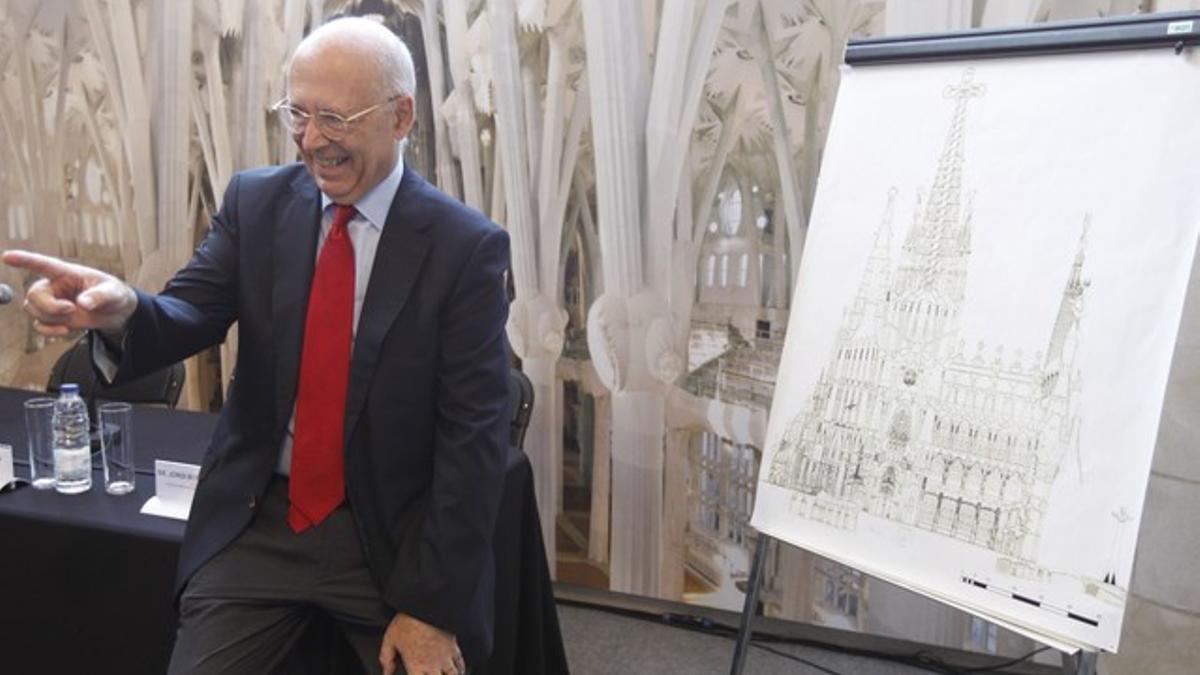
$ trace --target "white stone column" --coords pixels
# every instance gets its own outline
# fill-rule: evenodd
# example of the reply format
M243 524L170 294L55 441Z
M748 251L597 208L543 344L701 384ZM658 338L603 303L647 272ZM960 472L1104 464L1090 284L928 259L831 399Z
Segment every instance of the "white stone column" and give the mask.
M191 128L190 99L194 84L192 60L192 2L154 4L151 11L156 16L158 28L157 50L153 126L154 151L157 183L157 235L168 268L185 262L193 247L191 223L187 221Z
M677 239L690 240L690 231L680 236L673 231L674 216L682 193L691 191L680 186L691 179L684 171L698 109L727 4L724 0L699 3L689 0L666 0L661 7L664 19L658 25L653 78L645 115L646 163L644 206L647 250L644 274L646 283L658 293L673 299L671 291L671 258L651 253L669 250ZM690 313L692 295L688 293L683 309L671 304L672 311ZM684 207L690 209L690 199Z
M519 51L512 0L488 0L488 15L491 26L491 41L495 98L498 163L506 199L505 225L512 239L512 272L518 293L537 292L541 287L537 261L535 204L528 197L531 193L530 169L526 159L526 137L523 81L521 77Z
M664 488L662 550L659 597L671 600L682 600L684 590L687 522L689 514L688 487L688 453L690 445L691 429L672 428L667 433L663 476Z
M612 393L610 564L610 589L651 595L658 591L660 533L662 440L664 399L660 393L630 386L631 380L644 381L645 361L637 352L636 319L628 301L645 287L642 255L644 244L641 222L644 142L643 127L648 84L648 62L643 41L642 9L635 0L584 0L582 9L586 45L596 172L597 214L605 291L593 304L588 315L588 344L598 375Z
M508 327L509 339L514 351L522 360L522 370L528 376L535 391L535 398L524 449L530 458L547 556L552 574L555 569L556 519L561 512L562 492L562 382L557 378L556 367L564 342L564 333L567 317L565 312L539 292L530 297L522 296L520 290L511 306Z
M207 167L211 186L226 186L233 174L234 157L230 135L225 87L211 84L222 82L222 72L220 36L214 32L207 40L207 49L200 49L206 83L204 100L207 105L208 132L211 137L211 164ZM285 134L287 143L293 145L286 129L282 129L281 133Z
M451 157L448 128L443 110L445 99L445 80L439 17L439 0L425 0L423 4L423 13L421 18L423 39L428 72L429 90L428 94L431 102L432 117L435 128L435 156L437 184L440 189L455 197L462 198L458 176Z
M522 370L529 377L534 389L534 410L526 436L526 446L530 455L540 519L549 562L553 575L555 562L556 520L562 509L562 444L547 441L551 439L561 439L563 422L561 389L563 384L554 376L559 355L544 351L542 355L522 359Z
M150 114L141 59L138 49L133 11L129 0L119 0L107 3L107 15L97 0L87 0L83 3L89 30L105 70L105 79L124 149L124 161L118 162L122 180L111 187L114 191L128 189L133 219L122 224L122 255L127 274L133 273L144 259L157 248L155 193L156 186L151 155ZM131 185L139 186L137 190L130 190Z
M567 316L557 303L556 280L543 270L557 270L557 249L553 261L543 260L547 253L538 249L540 204L533 200L534 171L531 165L538 155L529 151L529 138L539 137L540 125L530 124L532 100L528 98L531 86L522 71L515 10L512 0L488 0L495 93L497 141L506 207L505 224L512 237L513 277L517 296L510 309L508 332L511 343L535 389L535 400L525 449L531 460L550 570L555 570L555 524L561 509L562 438L561 382L557 380L555 364L561 353Z
M243 31L244 49L244 66L237 101L239 108L237 123L241 129L241 141L237 146L239 167L253 167L265 165L268 161L265 122L265 109L271 102L267 100L266 90L267 84L261 74L269 68L278 68L278 63L264 63L266 20L270 15L265 3L248 2L244 7Z
M670 171L655 162L655 174L662 176L661 184L648 181L646 121L650 99L649 57L644 38L644 6L635 0L586 0L583 9L596 170L597 209L605 291L591 306L588 317L588 345L597 373L612 394L612 436L610 589L655 596L662 590L663 476L666 391L682 371L682 360L675 349L675 328L665 294L671 257L655 227L670 229L673 221L668 210L660 223L645 219L652 190L670 193L654 197L673 207L678 183L666 179ZM666 93L684 90L683 71L664 67L664 77L653 84L665 90L655 97L657 111L679 123L682 114ZM681 167L683 149L671 166Z
M598 376L612 393L612 428L610 589L655 596L661 591L664 436L666 425L666 389L681 373L682 361L673 348L673 325L667 313L664 299L647 292L626 300L607 293L596 300L588 315L588 344Z
M606 394L594 396L593 462L588 544L589 542L588 559L594 562L605 563L609 560L611 448L612 444L611 429L612 414L611 397Z
M794 279L798 270L808 226L807 218L809 205L802 202L803 192L800 185L790 146L789 136L775 61L770 56L773 52L767 26L761 10L756 13L754 27L757 39L753 41L755 54L761 70L767 107L771 120L775 166L779 177L780 185L776 193L778 200L776 214L783 214L789 236L789 277Z
M583 8L588 74L591 87L592 132L595 155L597 207L606 293L621 298L631 298L644 287L642 250L644 246L641 222L644 138L643 128L648 92L648 65L641 21L642 6L635 0L584 0Z
M449 67L458 99L458 109L451 112L455 119L451 125L454 131L462 172L463 197L466 204L486 213L483 184L479 134L475 112L473 86L469 76L466 13L466 0L445 0L444 11Z
M610 589L656 596L660 587L660 548L662 544L661 518L655 517L663 508L662 474L663 469L662 437L665 424L665 399L660 393L651 391L621 391L613 394L612 465L612 557L610 561Z

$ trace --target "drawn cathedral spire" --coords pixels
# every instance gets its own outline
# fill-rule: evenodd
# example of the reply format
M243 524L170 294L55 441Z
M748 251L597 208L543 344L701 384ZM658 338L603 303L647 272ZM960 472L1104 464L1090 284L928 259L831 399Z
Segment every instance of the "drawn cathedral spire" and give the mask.
M919 203L914 223L905 242L903 262L897 272L896 296L892 299L894 321L902 339L913 345L927 345L932 340L936 342L934 351L945 351L956 342L957 321L965 291L967 267L971 250L971 214L969 202L964 208L963 188L968 102L985 94L986 86L975 81L973 67L964 71L959 83L947 86L943 91L943 98L954 101L949 124L937 162L931 188L926 198ZM916 374L928 364L926 358L908 365ZM923 350L925 356L931 355L930 350Z
M986 93L986 86L974 81L974 68L964 70L960 83L946 86L942 97L955 100L949 127L938 159L934 178L917 228L911 241L916 244L914 252L924 256L936 258L939 247L952 243L961 235L961 228L966 224L962 218L962 184L965 159L967 105L970 100L981 97Z
M888 193L888 197L881 223L875 233L874 242L855 296L851 304L846 310L846 316L842 328L844 339L849 339L863 327L864 322L879 324L886 319L886 304L889 299L891 274L892 221L897 190L893 187Z
M766 480L791 491L792 513L840 528L857 528L860 517L886 519L995 551L1003 572L1019 576L1041 574L1035 563L1048 497L1066 450L1076 442L1080 400L1073 362L1083 310L1085 233L1071 267L1045 358L1028 364L1019 349L1006 351L1002 345L964 355L960 327L972 251L972 198L963 186L966 161L968 104L987 90L967 68L958 83L946 87L942 95L954 104L929 191L917 194L913 215L897 256L892 254L892 216L897 193L891 190L856 292L846 307L827 364L809 395L808 403L786 426Z
M1084 293L1088 284L1083 278L1083 269L1087 239L1091 217L1089 213L1085 218L1074 261L1063 290L1062 297L1043 366L1048 373L1070 367L1074 360L1074 351L1077 346L1079 322L1083 311Z
M969 68L964 71L960 84L946 86L942 97L956 101L949 128L939 159L936 172L926 210L924 226L928 236L947 234L961 225L959 221L962 192L962 178L965 155L966 123L967 103L972 99L983 96L986 92L986 86L974 81L974 68Z

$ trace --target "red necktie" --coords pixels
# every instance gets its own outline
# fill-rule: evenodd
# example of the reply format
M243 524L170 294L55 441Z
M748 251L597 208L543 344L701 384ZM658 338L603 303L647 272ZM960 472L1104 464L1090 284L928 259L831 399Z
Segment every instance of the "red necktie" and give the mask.
M289 526L298 533L324 520L344 499L343 445L345 404L349 377L355 295L355 270L353 246L348 236L347 225L356 212L354 206L336 205L332 226L321 249L312 282L307 311L300 368L289 486Z

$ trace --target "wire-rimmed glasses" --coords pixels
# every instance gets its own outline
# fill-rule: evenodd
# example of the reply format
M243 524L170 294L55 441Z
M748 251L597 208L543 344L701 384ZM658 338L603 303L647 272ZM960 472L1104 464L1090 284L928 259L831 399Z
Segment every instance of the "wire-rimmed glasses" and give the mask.
M350 132L356 122L367 115L400 98L404 94L396 94L381 102L346 117L330 111L321 111L310 113L293 106L286 97L274 104L271 109L278 115L281 122L292 134L303 134L309 121L314 119L319 131L329 139L336 140L342 138Z

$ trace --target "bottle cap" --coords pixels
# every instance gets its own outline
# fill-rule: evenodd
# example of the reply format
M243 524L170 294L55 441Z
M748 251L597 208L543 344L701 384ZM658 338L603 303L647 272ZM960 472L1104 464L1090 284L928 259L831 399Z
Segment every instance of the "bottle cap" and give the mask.
M79 385L76 383L62 383L59 388L60 394L79 394Z

